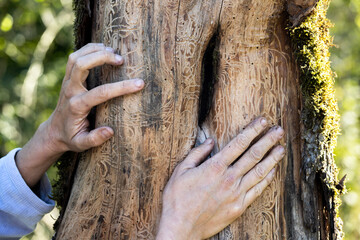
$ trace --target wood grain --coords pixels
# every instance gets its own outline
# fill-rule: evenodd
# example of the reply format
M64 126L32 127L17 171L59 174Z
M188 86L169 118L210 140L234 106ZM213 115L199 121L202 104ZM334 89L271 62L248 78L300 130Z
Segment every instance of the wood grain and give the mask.
M286 131L286 141L287 155L281 164L275 180L255 203L236 222L211 239L316 239L316 234L303 227L301 212L303 207L299 198L301 157L300 116L301 102L297 67L292 56L288 37L285 30L287 17L285 0L139 0L97 0L92 11L92 42L104 42L126 58L123 67L104 66L93 71L89 80L90 85L120 81L131 78L143 78L146 86L142 92L115 99L98 107L96 115L96 126L108 125L115 129L115 136L103 145L81 155L68 205L57 235L57 239L154 239L160 216L162 191L176 164L184 159L196 141L201 142L208 136L216 139L215 153L223 147L246 125L257 116L266 116L272 123L281 125ZM211 79L202 79L206 70L214 73L213 95L209 99L212 108L198 127L199 99L204 83ZM210 68L202 69L203 58L211 39L214 46Z

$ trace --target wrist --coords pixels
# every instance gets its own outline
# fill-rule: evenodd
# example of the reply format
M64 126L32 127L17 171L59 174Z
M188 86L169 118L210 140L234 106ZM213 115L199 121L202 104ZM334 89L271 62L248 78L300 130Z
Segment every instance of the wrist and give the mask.
M51 139L52 134L48 124L48 122L44 122L38 128L34 135L16 155L15 160L18 170L29 187L35 186L48 169L64 152L61 144L56 142Z
M157 234L156 239L157 240L176 240L181 238L176 238L176 236L170 231L165 230L167 229L160 228Z
M180 231L176 228L171 227L162 225L160 225L156 238L156 240L181 240L190 239L186 233Z
M55 155L53 156L61 155L66 152L70 150L66 144L65 143L61 138L61 134L56 125L52 120L52 116L50 116L50 118L46 121L41 124L34 135L38 136L40 142L42 142L43 146L44 149L49 156Z
M171 214L171 217L166 217L162 216L160 222L160 224L157 236L156 235L156 240L197 240L202 238L198 237L196 233L191 229L190 225L186 219L182 220L178 219L175 214Z

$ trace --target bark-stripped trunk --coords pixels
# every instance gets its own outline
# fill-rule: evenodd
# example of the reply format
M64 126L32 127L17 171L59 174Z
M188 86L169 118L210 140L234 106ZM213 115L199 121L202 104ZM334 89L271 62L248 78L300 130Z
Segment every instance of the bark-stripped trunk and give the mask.
M163 188L177 163L183 159L194 145L208 137L216 139L216 152L220 149L256 116L263 115L286 130L285 142L288 153L280 166L275 180L239 219L212 239L331 239L335 237L331 217L325 203L322 187L310 189L303 184L301 151L302 147L300 114L302 102L298 67L292 54L289 37L286 29L289 17L287 10L288 2L284 0L117 0L110 1L98 0L93 2L87 1L76 1L78 12L78 47L87 42L102 42L114 48L125 57L125 65L120 67L105 66L92 71L87 83L91 86L133 78L143 78L146 84L142 92L119 98L97 107L95 126L107 125L115 129L115 136L103 145L80 155L69 201L57 234L57 239L154 239L159 221ZM290 1L289 10L294 24L298 24L302 17L310 12L316 1ZM310 200L304 199L305 194Z

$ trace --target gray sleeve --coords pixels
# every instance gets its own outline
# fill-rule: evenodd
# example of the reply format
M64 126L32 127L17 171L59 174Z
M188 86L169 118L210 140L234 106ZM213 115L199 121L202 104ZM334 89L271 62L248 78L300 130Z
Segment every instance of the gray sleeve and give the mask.
M21 149L14 149L6 156L0 159L0 240L11 239L18 239L22 236L32 232L35 228L37 223L45 214L50 212L54 208L55 204L51 198L50 200L51 189L51 185L46 175L42 177L38 185L37 195L28 187L17 168L15 161L15 155Z

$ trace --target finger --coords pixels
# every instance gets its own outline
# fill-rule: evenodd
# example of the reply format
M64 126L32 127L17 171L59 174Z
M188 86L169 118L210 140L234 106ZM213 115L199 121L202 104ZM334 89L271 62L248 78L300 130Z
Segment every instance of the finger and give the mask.
M217 161L222 161L225 165L229 165L239 157L248 147L253 140L266 128L267 124L267 122L265 118L258 118L248 126L237 136L218 153L212 158L216 160Z
M262 181L257 184L246 193L243 204L245 207L246 208L256 200L256 198L260 196L261 194L272 181L275 176L276 171L274 167L269 173Z
M187 157L184 160L181 164L181 168L185 169L189 169L197 167L210 153L212 150L214 146L214 140L210 138L208 138L204 143L197 147L191 150Z
M114 134L113 130L109 127L100 127L88 132L83 132L78 135L74 137L74 145L78 147L77 151L83 151L93 147L99 146L112 137Z
M268 174L278 163L284 156L285 152L284 148L281 146L277 146L279 147L274 148L271 152L264 160L259 163L242 178L242 187L245 189L250 189L264 179Z
M83 83L86 79L89 73L89 70L97 66L100 66L106 63L108 64L115 65L121 65L124 61L122 57L121 56L111 52L104 50L100 51L99 51L77 58L72 69L70 78L72 82L73 81L77 83Z
M126 80L114 83L104 84L90 90L79 96L75 103L78 107L79 111L84 112L90 111L91 108L98 105L111 99L119 96L136 92L140 90L144 87L144 81L140 79L135 79L131 80Z
M237 172L239 176L241 176L245 174L258 163L269 150L282 138L284 134L284 130L280 127L274 127L269 131L244 154L234 165L233 167Z
M75 63L78 58L89 54L94 52L106 50L110 52L114 52L114 49L107 47L102 43L89 43L80 49L76 51L69 55L68 62L66 68L66 72L65 79L68 80L72 70L72 69Z

